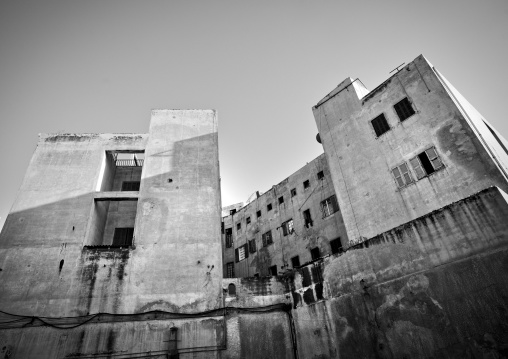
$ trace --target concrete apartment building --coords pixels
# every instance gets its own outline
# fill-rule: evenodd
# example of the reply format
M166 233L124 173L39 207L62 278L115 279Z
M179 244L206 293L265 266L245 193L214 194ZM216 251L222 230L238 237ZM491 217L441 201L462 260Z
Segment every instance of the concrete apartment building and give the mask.
M221 215L217 145L217 119L215 111L153 111L148 135L42 135L16 200L0 236L0 358L497 358L508 357L508 154L508 144L423 56L418 57L370 92L357 80L347 79L312 108L325 153L245 205L234 205L230 215Z

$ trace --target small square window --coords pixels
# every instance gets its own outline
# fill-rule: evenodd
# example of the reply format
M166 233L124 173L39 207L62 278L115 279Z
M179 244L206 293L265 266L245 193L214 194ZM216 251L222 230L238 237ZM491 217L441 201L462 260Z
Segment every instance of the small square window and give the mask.
M299 256L296 256L291 258L292 266L294 268L299 267L300 265L300 263Z
M315 247L311 249L311 254L312 260L316 260L320 258L321 257L319 248L317 247Z
M321 171L317 173L317 177L319 181L320 180L324 179L324 173L325 172Z
M407 97L402 100L394 105L394 108L401 122L412 116L415 112L410 102Z
M232 228L227 228L226 227L225 232L226 248L228 248L232 247L233 243L232 230Z
M235 209L231 209L230 211L230 215L234 215L235 214L237 210Z
M336 212L340 209L339 208L336 197L337 196L333 195L332 196L328 198L321 202L322 218L323 218L327 217Z
M444 166L437 153L437 152L433 146L419 154L415 157L409 161L415 172L418 179L420 179L435 172Z
M378 137L387 132L390 128L384 115L383 113L372 120L371 122L374 129L377 137Z
M392 173L394 177L399 188L407 185L414 182L408 167L406 163L404 163L399 166L392 169Z
M262 215L261 210L259 210L256 212L257 218L260 218Z
M272 204L271 203L267 205L267 211L271 211L272 209Z
M251 220L250 216L246 218L246 223L248 226L251 222Z
M332 254L335 254L343 252L342 244L340 240L340 238L338 238L331 241L330 242L330 243Z
M283 236L287 236L288 234L292 234L294 231L294 224L292 219L289 219L289 220L281 224L283 225L281 225L283 232Z
M306 189L310 187L310 182L311 181L307 180L303 182L303 186L305 190Z
M265 247L273 243L273 237L272 239L271 229L263 234L262 235L262 239L263 247Z
M226 268L226 277L229 278L233 278L235 277L234 268L234 263L232 262L228 262Z
M279 205L284 203L284 197L282 196L278 198L278 201Z
M277 276L277 267L278 266L274 265L269 267L269 271L270 275L275 276Z
M294 189L291 189L291 197L293 197L297 195L297 193L296 188L292 188Z

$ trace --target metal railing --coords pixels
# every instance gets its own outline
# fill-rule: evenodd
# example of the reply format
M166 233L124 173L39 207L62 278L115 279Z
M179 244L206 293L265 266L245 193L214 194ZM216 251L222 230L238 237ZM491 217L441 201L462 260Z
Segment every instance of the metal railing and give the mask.
M115 162L116 166L119 167L142 167L144 162L144 159L117 159Z

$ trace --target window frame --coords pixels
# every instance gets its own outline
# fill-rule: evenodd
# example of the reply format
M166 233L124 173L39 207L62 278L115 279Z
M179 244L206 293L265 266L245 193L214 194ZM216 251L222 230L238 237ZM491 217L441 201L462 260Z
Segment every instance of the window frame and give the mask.
M272 244L273 244L273 237L271 231L272 230L268 230L268 231L262 234L262 239L263 247L266 247Z
M414 115L416 114L416 112L413 106L413 104L411 100L407 96L405 97L393 105L394 110L396 113L398 117L400 122L402 122L408 119ZM402 119L396 106L400 104L405 101L406 100L408 104L410 109L412 110L412 114L411 114L403 119Z
M121 190L122 192L127 191L132 191L139 192L140 186L140 182L142 181L122 181L122 185ZM133 189L129 187L133 187L138 189Z
M304 226L308 228L312 227L313 225L312 214L311 216L310 207L302 212L302 214L304 221ZM305 214L305 213L308 213L308 219Z
M310 180L308 179L304 181L303 182L303 186L304 190L308 190L306 189L310 188Z
M226 248L230 248L233 247L233 232L232 227L225 229L225 242ZM228 234L228 230L230 230L230 231Z
M255 237L254 239L248 241L249 254L250 253L255 253L257 250L256 241Z
M235 262L238 263L248 258L249 257L249 253L247 245L247 243L244 244L235 249ZM243 250L243 257L241 260L240 257L240 250Z
M320 202L320 206L322 214L322 218L324 218L328 217L337 212L340 210L337 199L335 194ZM328 205L328 201L330 202Z
M339 254L343 252L344 252L344 250L339 236L338 238L334 239L329 242L330 243L331 253L334 254ZM337 248L336 252L335 250L334 252L334 248ZM334 244L338 243L338 246Z
M300 262L299 255L297 255L291 258L291 263L293 268L299 267L301 266ZM296 266L295 263L295 262L297 262Z
M260 210L259 209L256 213L257 218L261 218L262 216L262 211Z
M416 182L411 172L410 165L408 162L403 162L398 165L392 168L390 171L398 188L403 188L407 186ZM407 170L406 173L400 170L402 166L405 166ZM408 174L409 180L409 181L405 178L404 174ZM401 179L403 183L402 186L397 179ZM396 169L399 173L399 176L396 176L395 171Z
M292 198L297 195L297 192L296 188L294 188L290 190L291 198Z
M376 136L376 138L378 138L380 137L391 130L391 128L386 117L384 113L382 112L377 116L370 120L371 126L373 129ZM376 131L376 126L374 125L374 121L375 121L381 118L381 117L383 118L388 128L383 132L379 134L378 133L377 129Z
M272 203L268 203L270 204L267 204L267 212L271 211L273 208L273 207Z
M318 246L317 246L310 249L311 255L311 257L313 261L317 260L322 257L321 252ZM315 255L316 251L317 251L318 256Z
M417 180L419 180L432 175L442 169L446 167L444 163L441 159L435 147L436 146L431 146L420 152L415 156L410 159L409 162L416 176ZM427 173L419 157L421 154L425 154L427 157L434 170L432 173ZM432 160L426 151L433 150L436 156ZM434 162L432 162L437 160L440 165L439 167L434 166ZM424 174L422 176L419 171L420 171Z
M318 172L317 175L317 179L320 180L324 180L324 171L322 170Z
M234 262L227 262L226 265L226 278L235 278ZM231 272L231 276L230 274Z
M286 236L294 233L294 222L292 218L290 218L281 224L281 225L283 232L283 236Z
M284 204L284 196L280 196L278 199L278 204L280 205Z

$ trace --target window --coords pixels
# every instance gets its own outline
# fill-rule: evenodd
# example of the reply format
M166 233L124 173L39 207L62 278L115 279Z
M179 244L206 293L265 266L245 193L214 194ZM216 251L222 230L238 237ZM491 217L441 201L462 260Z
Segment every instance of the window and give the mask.
M225 230L226 248L228 248L232 247L233 243L232 230L232 228L226 228Z
M257 248L256 247L256 241L257 240L254 239L250 240L248 244L250 254L251 253L255 253Z
M283 231L283 235L286 236L289 234L292 234L294 231L294 226L293 221L294 220L290 219L289 220L283 223L282 224L281 226Z
M115 246L131 246L132 244L134 229L133 227L129 227L125 228L115 228L114 233L113 241L112 245Z
M265 247L273 243L272 234L271 235L271 230L268 231L262 235L262 239L263 247Z
M249 256L249 253L247 249L247 244L245 244L235 249L235 261L238 262L242 261L243 260Z
M233 278L235 277L234 268L234 263L232 262L228 262L226 268L226 277L229 278Z
M267 211L271 211L272 209L272 204L271 203L267 205Z
M250 216L246 218L246 223L248 226L251 222L251 220Z
M255 278L259 278L259 273L255 273L254 276Z
M417 178L420 179L435 172L444 166L437 153L434 147L431 147L410 160L411 165L416 174Z
M299 267L300 265L300 263L299 256L296 256L291 258L292 266L294 268Z
M231 209L230 211L230 215L234 215L236 213L236 209Z
M140 181L123 181L121 191L139 191L140 185Z
M241 229L241 223L237 223L236 227L237 225L237 231L238 233Z
M321 171L317 173L317 176L318 180L322 180L324 179L324 175L323 171Z
M269 271L270 275L275 276L277 275L277 267L278 266L274 265L269 267Z
M291 189L291 197L292 197L296 196L297 192L296 193L296 188L292 188L294 189Z
M303 186L305 190L306 189L310 187L310 183L309 180L307 180L303 182Z
M330 242L330 243L332 254L341 253L343 250L342 245L340 239L341 238L338 238L331 241Z
M311 219L310 209L308 209L303 212L304 221L304 225L308 228L312 226L313 224L312 217Z
M262 215L261 210L259 210L256 212L257 218L260 218Z
M390 129L384 114L381 114L372 120L371 122L374 129L377 137L379 137Z
M236 286L232 283L231 282L228 286L228 295L231 296L236 296Z
M338 211L339 209L338 203L335 195L332 195L332 196L328 198L321 202L322 218L325 218Z
M279 205L284 203L284 199L282 195L281 197L278 198L278 201Z
M391 170L394 176L397 183L398 187L404 187L404 186L414 182L410 173L408 167L406 163L404 163L399 166Z
M312 260L316 260L316 259L320 258L321 254L320 256L320 251L318 247L315 247L311 249L311 254Z
M394 108L401 122L405 120L414 114L415 114L415 112L410 102L407 97L402 100L394 105Z

